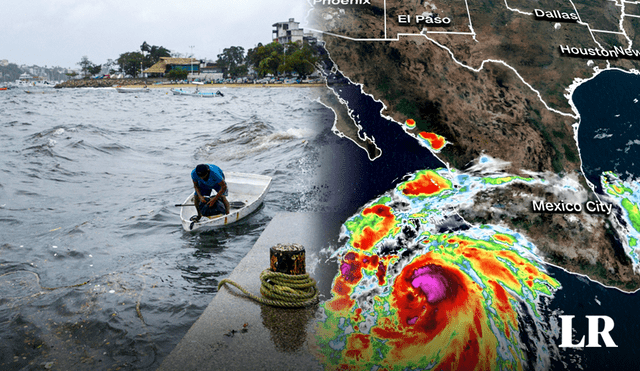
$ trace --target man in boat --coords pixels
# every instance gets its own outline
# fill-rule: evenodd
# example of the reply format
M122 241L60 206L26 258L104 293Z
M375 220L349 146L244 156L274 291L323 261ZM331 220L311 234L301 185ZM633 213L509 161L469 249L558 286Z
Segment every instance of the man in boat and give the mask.
M211 164L200 164L191 172L191 176L195 189L194 202L198 215L193 217L191 221L198 221L203 215L208 216L220 214L229 214L230 206L226 197L228 194L227 183L226 185L224 174L218 166ZM213 189L216 191L215 196L209 198Z

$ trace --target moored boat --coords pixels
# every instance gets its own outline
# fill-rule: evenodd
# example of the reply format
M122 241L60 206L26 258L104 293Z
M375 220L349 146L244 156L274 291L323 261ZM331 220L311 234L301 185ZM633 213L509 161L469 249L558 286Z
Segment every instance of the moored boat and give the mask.
M258 208L262 203L270 187L272 179L271 177L257 174L237 173L230 172L225 174L225 181L228 187L228 194L227 199L230 204L230 213L226 215L204 216L197 222L191 221L191 217L198 214L193 203L193 190L181 206L180 216L182 225L185 231L208 230L222 227L236 222L246 217Z
M172 93L175 95L181 95L198 97L209 98L217 98L224 97L224 94L219 91L213 92L203 92L198 90L194 91L188 91L181 89L171 89Z
M120 93L143 93L148 92L151 90L148 88L129 88L117 87L116 90Z

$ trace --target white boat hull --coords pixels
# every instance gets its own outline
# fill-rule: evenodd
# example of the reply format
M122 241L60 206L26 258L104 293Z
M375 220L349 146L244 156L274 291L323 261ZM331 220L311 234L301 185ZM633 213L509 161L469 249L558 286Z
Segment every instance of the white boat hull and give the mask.
M182 206L180 213L181 222L185 231L207 230L219 228L236 222L244 218L253 212L262 204L271 184L271 177L254 174L234 173L230 172L225 174L225 180L227 184L229 192L227 199L232 206L229 215L218 215L209 217L203 216L199 221L194 223L189 219L194 215L198 214L194 206ZM193 191L182 204L186 205L193 204ZM235 207L232 205L239 202L243 202L243 206L239 207Z
M179 89L171 89L173 95L189 96L203 98L223 98L224 96L219 94L219 92L208 92L196 91L192 92Z
M150 91L150 89L148 88L116 88L116 90L120 93L145 93Z

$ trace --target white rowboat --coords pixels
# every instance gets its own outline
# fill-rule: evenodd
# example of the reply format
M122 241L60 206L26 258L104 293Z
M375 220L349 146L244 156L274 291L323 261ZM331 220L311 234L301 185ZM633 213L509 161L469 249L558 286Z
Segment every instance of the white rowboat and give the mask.
M116 88L117 92L122 93L143 93L148 92L151 90L148 88Z
M269 189L271 184L271 177L262 175L241 173L234 173L230 172L225 174L225 180L227 184L229 193L227 199L231 205L230 212L228 215L219 215L208 217L204 216L197 222L193 222L189 219L198 213L193 205L193 191L184 202L180 212L180 216L183 227L185 231L205 230L219 228L236 222L244 218L257 209L263 201L265 196Z
M194 97L209 98L220 98L224 97L224 93L223 95L220 91L213 92L205 91L206 92L195 90L197 91L187 91L180 89L171 89L172 94L175 95L190 96Z

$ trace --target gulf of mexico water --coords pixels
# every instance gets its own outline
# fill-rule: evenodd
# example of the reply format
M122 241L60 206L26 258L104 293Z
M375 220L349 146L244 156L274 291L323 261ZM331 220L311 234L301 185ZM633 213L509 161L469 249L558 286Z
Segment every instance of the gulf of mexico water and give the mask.
M46 90L39 94L26 94L23 89L4 91L0 101L0 370L41 369L44 365L57 369L156 369L206 307L215 294L218 281L227 277L256 241L272 217L280 211L313 211L323 208L318 159L333 122L333 112L315 101L318 92L312 89L278 88L224 89L224 99L204 99L171 95L168 89L152 89L150 93L120 94L113 89ZM225 171L257 173L274 177L263 207L238 224L214 232L186 233L180 225L178 205L193 191L190 172L199 163L215 163Z
M604 171L612 171L620 175L624 179L630 178L637 179L640 175L640 76L618 70L608 70L601 73L594 78L582 84L576 88L572 96L573 101L580 114L580 125L578 133L578 140L580 147L583 170L588 180L593 184L597 191L601 194L600 177Z
M607 70L578 86L571 97L580 115L580 125L577 133L583 172L598 194L605 196L605 201L612 202L619 210L615 212L616 218L623 227L627 225L626 230L621 227L615 240L630 238L625 234L634 232L619 205L620 199L627 197L637 201L629 194L616 198L607 198L603 189L601 180L605 172L612 172L628 184L637 184L640 173L640 78L637 74L616 70ZM633 312L640 304L640 294L637 290L632 293L624 293L618 290L604 287L597 283L551 268L566 289L557 294L552 304L558 305L567 314L575 314L579 321L574 326L578 335L586 333L587 323L581 315L606 315L612 318L616 325L611 333L617 348L587 348L578 350L575 356L591 369L605 369L613 367L623 370L637 370L637 356L640 345L640 337L636 330L638 323Z

